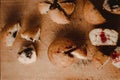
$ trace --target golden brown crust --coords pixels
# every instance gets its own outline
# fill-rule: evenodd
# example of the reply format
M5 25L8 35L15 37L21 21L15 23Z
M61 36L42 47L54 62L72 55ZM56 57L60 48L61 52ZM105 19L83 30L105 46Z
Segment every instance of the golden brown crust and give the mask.
M34 37L39 30L40 28L39 27L35 27L35 28L30 29L32 28L28 29L26 29L22 34L28 35Z
M55 10L50 10L48 13L50 17L53 21L54 22L58 23L59 24L68 24L70 22L68 18L65 16L63 12L58 10L59 9L53 9Z
M106 20L105 19L100 13L89 0L87 0L85 4L84 8L83 12L84 10L84 17L87 22L91 24L94 24L95 25L104 23Z
M66 67L70 65L74 62L74 58L69 56L70 55L63 53L73 47L76 47L74 43L68 39L64 38L59 38L55 40L54 39L53 43L51 43L50 47L49 45L48 54L49 60L54 64L60 67Z
M50 4L40 2L38 5L38 9L41 14L47 14L49 10Z
M75 4L73 3L60 3L58 4L62 7L60 8L63 8L67 15L71 15L73 13L75 6Z
M28 28L24 30L21 34L21 37L26 39L27 40L33 41L34 43L34 41L39 39L40 35L40 28L38 27L30 27L32 28Z

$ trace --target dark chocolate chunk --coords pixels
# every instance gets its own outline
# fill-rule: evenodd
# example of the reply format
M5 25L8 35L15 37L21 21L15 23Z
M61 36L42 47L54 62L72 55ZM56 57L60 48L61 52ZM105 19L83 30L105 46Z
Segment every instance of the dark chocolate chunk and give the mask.
M73 58L74 57L71 53L69 54L68 55L68 56Z
M17 54L19 54L20 55L24 52L26 56L26 57L31 58L32 52L33 49L31 48L27 48Z
M69 50L64 52L66 54L70 57L74 57L71 53L71 52L77 49L75 48L73 48Z
M15 38L17 34L17 31L15 31L12 36Z
M58 3L58 0L53 0L55 1L51 4L50 9L53 9L58 8L59 10L60 6Z
M26 57L31 58L33 48L32 50L32 48L28 48L24 50Z

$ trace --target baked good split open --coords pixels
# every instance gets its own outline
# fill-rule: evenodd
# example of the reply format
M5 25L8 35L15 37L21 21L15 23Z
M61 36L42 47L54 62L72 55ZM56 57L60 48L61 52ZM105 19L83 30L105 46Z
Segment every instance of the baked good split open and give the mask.
M23 64L29 64L35 62L37 58L36 50L33 44L29 44L31 45L23 46L21 47L18 53L18 61L22 63Z
M47 0L49 1L40 2L38 5L39 12L42 14L48 14L52 21L57 23L58 24L68 24L70 21L70 19L69 19L74 10L75 6L75 1L73 0Z
M5 40L6 46L12 46L13 45L15 41L19 31L20 31L21 28L20 23L17 22L17 23L12 24L7 26L7 29L5 35L6 33Z
M104 0L103 7L105 10L111 13L120 15L120 0Z
M48 56L50 61L54 64L60 67L67 67L73 63L75 59L76 58L86 60L87 58L87 54L85 49L83 48L78 48L76 44L71 40L67 38L61 38L63 37L59 38L58 38L53 41L50 45L48 49Z

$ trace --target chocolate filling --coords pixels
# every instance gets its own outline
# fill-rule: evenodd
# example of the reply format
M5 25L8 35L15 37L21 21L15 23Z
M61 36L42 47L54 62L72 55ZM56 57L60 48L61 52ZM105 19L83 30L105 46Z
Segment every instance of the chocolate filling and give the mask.
M15 31L12 36L15 38L17 34L17 31Z
M66 54L70 57L75 57L70 53L72 52L77 49L75 48L73 48L69 50L64 52Z
M34 49L30 48L27 48L17 54L21 55L24 51L25 52L25 56L29 58L31 58L32 54L32 50Z
M108 4L109 4L111 9L115 9L116 7L115 6L116 4L119 8L120 6L120 0L108 0Z

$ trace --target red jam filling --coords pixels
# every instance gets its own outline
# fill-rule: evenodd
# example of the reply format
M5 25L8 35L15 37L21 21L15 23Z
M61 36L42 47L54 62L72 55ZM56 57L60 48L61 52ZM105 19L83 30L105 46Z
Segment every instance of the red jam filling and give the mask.
M120 56L120 53L114 52L113 52L111 56L113 60L114 59L115 59Z
M118 56L116 52L115 52L111 55L112 59L114 59Z
M100 36L101 38L101 40L104 44L107 40L107 39L104 32L101 32Z

